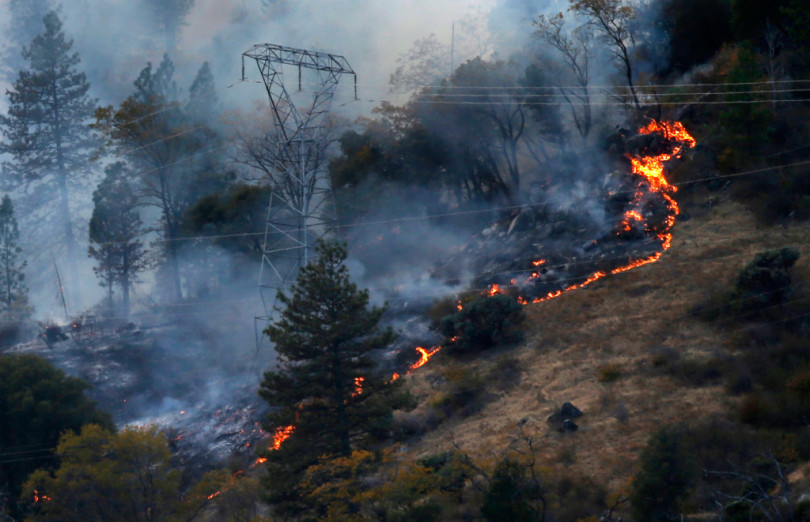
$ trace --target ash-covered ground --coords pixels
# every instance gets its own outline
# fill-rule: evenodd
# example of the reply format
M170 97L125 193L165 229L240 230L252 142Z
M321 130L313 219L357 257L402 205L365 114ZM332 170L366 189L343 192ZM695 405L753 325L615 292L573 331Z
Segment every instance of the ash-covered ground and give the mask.
M4 353L28 353L44 357L69 374L84 379L93 386L88 395L113 416L119 426L156 424L166 433L177 458L188 467L217 465L234 456L249 462L268 435L260 429L260 422L267 406L257 395L261 371L271 364L267 353L254 357L252 346L238 347L227 342L226 334L199 320L165 318L159 323L150 320L139 320L137 316L129 323L103 321L86 323L79 328L63 327L64 335L44 334L32 341L11 347Z

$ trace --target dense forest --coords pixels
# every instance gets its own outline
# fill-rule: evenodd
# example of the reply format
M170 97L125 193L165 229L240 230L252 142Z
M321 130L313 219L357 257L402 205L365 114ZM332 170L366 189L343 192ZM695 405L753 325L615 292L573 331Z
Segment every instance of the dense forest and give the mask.
M806 239L810 230L810 90L810 8L804 0L637 0L497 1L457 15L450 38L420 34L409 48L368 67L386 86L363 78L370 39L326 51L351 64L356 84L337 86L333 104L324 106L317 76L291 68L283 81L303 110L280 123L265 70L222 79L223 39L301 24L288 52L322 45L314 33L328 9L278 0L232 2L227 30L193 53L188 46L203 20L227 9L199 0L138 0L94 37L69 31L78 14L97 20L88 1L6 0L1 75L6 87L0 118L0 516L5 520L327 520L648 521L681 520L810 520L810 297ZM279 223L294 223L302 246L267 247ZM291 139L278 130L318 114L318 133ZM262 277L290 269L285 283L260 290ZM289 161L290 146L316 151ZM299 179L310 160L313 181ZM300 230L312 218L314 235ZM105 44L117 52L105 61Z

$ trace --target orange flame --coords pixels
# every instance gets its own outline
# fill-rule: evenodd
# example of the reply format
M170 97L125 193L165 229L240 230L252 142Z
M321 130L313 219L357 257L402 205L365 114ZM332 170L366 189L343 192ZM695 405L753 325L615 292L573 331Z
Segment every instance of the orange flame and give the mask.
M354 382L355 386L355 390L353 394L352 392L352 397L358 396L358 395L362 394L363 390L362 386L365 379L364 377L355 377Z
M425 365L433 355L435 355L441 348L441 346L434 346L431 350L427 350L422 347L417 347L416 349L420 354L420 360L411 365L408 373L417 369Z
M660 194L666 202L669 212L664 224L664 230L656 236L662 241L662 250L646 258L635 260L626 265L611 270L610 274L618 274L659 260L665 251L671 247L672 239L671 229L680 210L672 195L678 190L670 184L664 175L665 163L675 157L679 157L684 145L690 148L696 147L696 140L688 133L680 122L666 122L653 121L639 130L639 134L662 133L668 140L677 141L682 144L675 147L672 153L640 157L628 156L634 173L641 176L649 183L651 191ZM546 301L557 297L568 291L584 287L609 274L599 271L595 273L582 282L554 292L549 292L545 297L534 299L534 303ZM631 229L630 220L644 223L642 214L636 208L625 212L625 220L621 223L625 232ZM639 205L644 195L640 186L633 201ZM527 304L525 299L519 298L518 303ZM535 261L532 265L537 266L542 263ZM532 278L537 277L534 272ZM490 289L490 296L494 294Z
M279 450L284 441L285 441L291 436L295 429L295 425L289 425L289 426L277 428L274 433L272 446L268 449L275 450Z

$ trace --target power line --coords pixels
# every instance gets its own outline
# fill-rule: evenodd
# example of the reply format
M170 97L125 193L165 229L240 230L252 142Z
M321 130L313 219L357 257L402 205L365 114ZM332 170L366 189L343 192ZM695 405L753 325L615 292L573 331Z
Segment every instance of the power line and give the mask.
M542 98L564 98L568 96L581 96L590 92L588 91L581 94L573 93L529 94L497 93L483 93L479 94L465 93L427 93L415 95L414 98L418 99L467 98L507 98L512 99L517 98L521 100L525 99ZM678 92L658 93L651 93L647 95L657 98L666 97L709 96L750 96L760 94L771 95L775 94L798 93L806 93L810 92L810 88L804 88L802 89L768 90L746 91L745 92L735 91ZM611 93L604 93L607 97L632 99L633 94Z
M545 203L536 203L494 207L485 209L478 209L430 214L419 216L411 216L355 223L340 223L335 226L339 229L354 228L421 221L452 217L458 217L497 212L526 209L545 206ZM671 185L679 187L700 183L753 175L775 170L793 168L801 166L810 165L810 159L804 161L778 165L736 173L712 175L681 182L672 183ZM221 239L262 236L264 231L188 237L168 239L156 239L151 242L158 243L198 241L209 239ZM617 191L612 194L634 194L636 190ZM115 245L132 244L123 242L107 242L100 245Z

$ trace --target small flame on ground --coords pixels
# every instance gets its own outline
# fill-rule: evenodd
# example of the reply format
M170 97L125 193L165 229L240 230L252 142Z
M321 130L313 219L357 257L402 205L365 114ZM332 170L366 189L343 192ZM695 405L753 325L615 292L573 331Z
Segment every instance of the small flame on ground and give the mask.
M435 346L428 350L422 347L416 347L416 351L420 353L420 359L410 366L409 373L425 365L433 355L435 355L441 348L441 346Z

